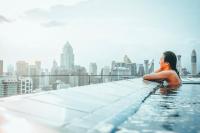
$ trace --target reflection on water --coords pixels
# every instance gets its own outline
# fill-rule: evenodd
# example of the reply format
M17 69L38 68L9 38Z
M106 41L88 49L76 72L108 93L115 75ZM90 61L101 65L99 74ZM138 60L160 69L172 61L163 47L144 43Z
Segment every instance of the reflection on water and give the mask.
M124 132L175 132L179 132L183 133L188 132L197 133L195 132L200 132L200 97L200 85L183 85L178 88L161 87L145 101L137 113L130 117L126 122L121 125L120 129L122 129L117 133Z

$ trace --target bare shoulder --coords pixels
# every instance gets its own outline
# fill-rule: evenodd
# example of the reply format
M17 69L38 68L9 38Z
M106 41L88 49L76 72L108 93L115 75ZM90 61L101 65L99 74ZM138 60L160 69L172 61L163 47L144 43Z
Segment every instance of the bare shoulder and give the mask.
M167 70L162 72L167 76L178 76L176 72L173 70Z
M170 77L174 75L177 75L175 71L171 70L166 70L159 72L159 75L162 75L166 78Z
M165 70L158 73L168 75L174 74L176 73L172 70Z
M177 73L173 70L166 70L167 73L171 74L175 74Z
M176 71L172 70L168 70L171 75L177 75L178 76Z

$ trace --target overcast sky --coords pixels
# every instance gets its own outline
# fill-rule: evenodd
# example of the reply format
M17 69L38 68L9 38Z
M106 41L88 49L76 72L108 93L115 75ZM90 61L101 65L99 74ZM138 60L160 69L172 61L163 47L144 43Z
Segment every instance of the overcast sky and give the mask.
M178 54L182 54L182 66L190 69L190 58L192 49L196 49L198 60L198 68L200 68L200 7L200 0L147 0L149 1L141 0L19 0L15 1L11 0L0 0L0 59L3 59L5 63L5 69L8 64L14 64L18 60L25 60L32 63L35 60L41 60L44 68L50 68L54 59L60 62L60 54L63 46L68 40L74 49L75 57L75 64L88 67L89 62L96 62L99 67L110 65L112 60L121 61L126 53L132 61L138 63L143 63L143 59L155 59L156 66L158 66L158 61L162 53L166 50L171 50Z

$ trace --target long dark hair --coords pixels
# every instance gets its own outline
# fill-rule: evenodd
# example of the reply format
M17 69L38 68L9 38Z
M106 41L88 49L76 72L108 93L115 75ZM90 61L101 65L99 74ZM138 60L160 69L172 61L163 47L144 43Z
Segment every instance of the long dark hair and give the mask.
M177 64L177 58L175 54L176 53L174 53L171 51L167 51L163 53L164 57L164 62L168 62L170 65L171 69L175 71L179 77L180 79L179 71L178 71L176 66Z

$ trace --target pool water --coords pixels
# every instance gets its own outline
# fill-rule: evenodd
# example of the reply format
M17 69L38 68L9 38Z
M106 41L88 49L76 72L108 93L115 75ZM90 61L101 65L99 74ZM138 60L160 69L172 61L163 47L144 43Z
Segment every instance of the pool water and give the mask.
M194 85L188 84L182 86L176 90L170 91L166 88L160 88L153 94L148 98L145 101L141 106L139 110L119 127L119 131L116 132L119 133L129 133L140 132L149 133L154 132L161 133L166 132L195 133L200 133L200 85Z

